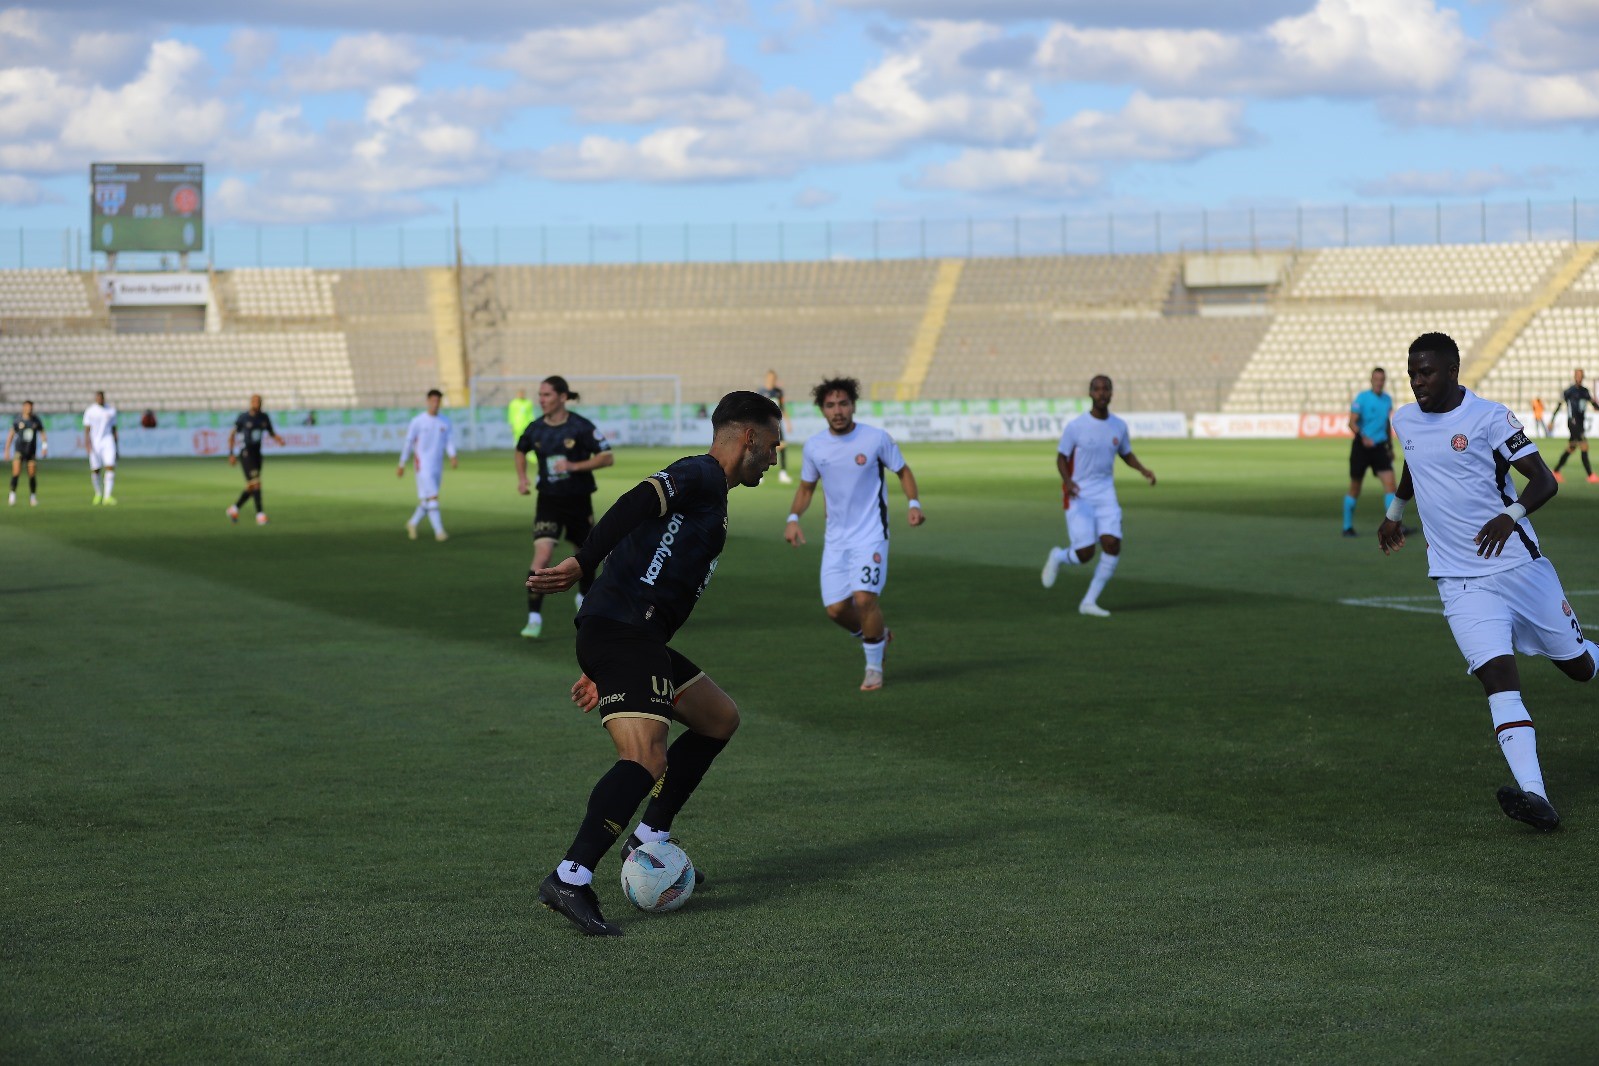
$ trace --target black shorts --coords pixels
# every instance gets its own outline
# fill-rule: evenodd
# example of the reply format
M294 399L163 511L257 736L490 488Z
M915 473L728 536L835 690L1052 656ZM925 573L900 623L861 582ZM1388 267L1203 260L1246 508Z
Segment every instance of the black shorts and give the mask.
M263 458L260 452L240 451L238 459L238 463L244 478L247 483L258 479L261 474L263 463Z
M37 461L37 448L23 448L19 447L14 450L13 455L15 460L26 463Z
M590 616L580 619L576 645L579 667L597 686L601 724L615 717L652 719L666 722L677 721L674 706L679 693L706 676L694 663L645 629L603 617Z
M1585 425L1586 419L1567 419L1567 425L1570 443L1579 443L1586 439Z
M538 493L533 534L535 539L561 540L563 536L575 546L581 547L593 525L592 495L560 496Z
M1350 475L1351 481L1361 481L1369 470L1372 474L1392 473L1393 465L1390 444L1384 440L1369 448L1365 446L1357 436L1353 441L1349 461Z

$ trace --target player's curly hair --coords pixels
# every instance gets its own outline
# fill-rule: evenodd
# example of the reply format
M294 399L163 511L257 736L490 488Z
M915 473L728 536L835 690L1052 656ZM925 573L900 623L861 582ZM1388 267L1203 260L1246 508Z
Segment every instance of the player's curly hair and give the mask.
M781 412L775 402L757 393L745 390L739 390L724 395L711 415L713 431L720 432L724 427L736 424L781 423Z
M1440 332L1430 332L1417 337L1409 347L1408 354L1412 355L1422 352L1431 352L1444 357L1451 364L1458 367L1460 363L1460 355L1457 343L1449 336Z
M824 380L813 388L812 393L815 406L820 410L823 406L826 396L833 392L841 391L846 394L852 403L858 402L859 394L859 383L857 379L850 377L837 377Z

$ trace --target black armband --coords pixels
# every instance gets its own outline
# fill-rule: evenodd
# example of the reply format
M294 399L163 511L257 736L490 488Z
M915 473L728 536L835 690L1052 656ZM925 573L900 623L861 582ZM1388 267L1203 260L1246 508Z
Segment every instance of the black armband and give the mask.
M653 482L643 481L622 494L593 527L575 556L585 575L593 575L601 563L624 538L644 522L663 513L663 498L660 490Z

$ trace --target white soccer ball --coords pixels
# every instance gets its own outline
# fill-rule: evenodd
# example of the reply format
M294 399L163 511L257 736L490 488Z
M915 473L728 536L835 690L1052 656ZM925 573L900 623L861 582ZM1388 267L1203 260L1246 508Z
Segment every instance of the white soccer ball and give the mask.
M678 909L687 901L695 887L695 872L691 860L677 844L667 841L644 843L634 850L622 866L621 885L628 900L641 910L657 913Z

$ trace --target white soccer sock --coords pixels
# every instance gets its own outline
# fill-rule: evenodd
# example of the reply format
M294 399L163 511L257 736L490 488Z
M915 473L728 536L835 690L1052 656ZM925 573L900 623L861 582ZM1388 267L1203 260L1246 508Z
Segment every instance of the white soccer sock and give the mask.
M1097 598L1116 570L1119 560L1119 556L1101 552L1092 581L1084 598L1084 602L1097 603Z
M638 825L634 833L643 844L668 840L670 835L668 831L655 829L641 821Z
M1058 547L1053 549L1055 558L1058 563L1069 565L1081 565L1082 561L1079 558L1076 551L1069 547Z
M883 668L884 654L887 642L886 637L876 642L869 642L863 639L862 644L865 656L867 668L881 672Z
M585 600L584 594L580 592L575 594L575 609L581 609Z
M114 475L114 471L108 469L105 473L105 496L109 497L113 495Z
M412 515L407 524L413 526L419 524L426 514L426 509L424 505L419 503Z
M593 871L577 863L563 861L557 868L555 872L559 880L567 885L582 886L591 884L593 880Z
M90 472L95 496L101 496L102 492L100 476L98 471L92 470Z
M1521 790L1547 797L1536 749L1535 730L1519 691L1493 693L1488 697L1497 742Z
M528 613L528 624L542 624L542 617L540 612L533 611Z
M425 506L428 519L435 533L440 534L444 533L438 502L435 500L429 500Z

